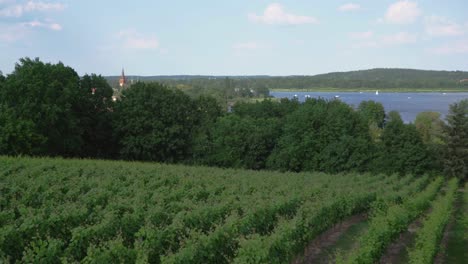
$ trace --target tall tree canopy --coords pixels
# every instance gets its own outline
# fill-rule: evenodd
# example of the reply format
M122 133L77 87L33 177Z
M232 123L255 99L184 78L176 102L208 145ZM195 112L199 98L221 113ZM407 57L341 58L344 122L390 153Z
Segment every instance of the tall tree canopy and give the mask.
M374 167L374 172L393 173L398 173L402 174L407 173L422 173L428 170L431 164L429 163L428 152L416 128L413 124L404 124L399 113L395 111L391 111L389 114L389 120L386 124L381 137L381 141L378 145L379 149L378 156L375 160Z
M414 123L417 129L421 136L424 143L427 144L442 144L443 142L442 135L443 137L443 131L444 123L440 118L441 114L437 112L422 112L417 115Z
M267 99L260 102L251 103L249 102L239 102L234 105L233 109L233 113L241 117L264 118L283 118L294 111L301 105L297 99L290 100L286 98L282 98L279 102L277 102Z
M363 101L359 104L358 109L358 111L363 118L370 124L374 123L376 125L380 128L383 128L385 120L385 111L383 106L381 103L370 100L368 101Z
M448 176L458 177L465 180L468 178L468 98L457 103L452 104L450 107L449 113L447 117L447 126L445 127L446 135L447 150L444 165L445 171Z
M230 114L219 119L211 130L211 140L207 142L208 148L203 161L205 164L224 167L231 167L251 169L264 169L266 165L266 160L271 153L276 143L276 141L280 133L279 124L277 120L272 118L261 118L255 119L251 117L239 117L238 115Z
M286 117L283 127L283 132L274 151L268 160L269 167L273 169L282 169L294 171L311 170L330 172L335 172L351 170L363 170L366 166L372 152L370 138L367 125L361 117L348 105L338 100L327 101L322 99L309 99L295 111Z
M85 74L80 81L80 103L75 110L79 113L81 126L85 128L82 135L84 143L81 150L81 156L92 157L113 157L115 150L112 133L112 124L111 120L112 116L113 101L112 100L113 90L107 82L102 76L98 76L94 74L90 75Z
M73 69L60 63L56 64L44 63L36 59L23 58L17 63L13 72L7 76L0 90L0 103L2 110L0 121L1 132L0 137L1 152L8 154L62 155L66 156L79 155L82 143L83 127L80 126L79 115L74 109L80 104L79 77Z
M171 90L160 84L156 83L142 83L140 82L133 85L122 93L122 98L115 104L115 108L113 121L115 134L119 144L121 156L126 159L160 161L173 162L182 160L188 155L192 141L193 129L196 123L196 105L187 95L178 90Z

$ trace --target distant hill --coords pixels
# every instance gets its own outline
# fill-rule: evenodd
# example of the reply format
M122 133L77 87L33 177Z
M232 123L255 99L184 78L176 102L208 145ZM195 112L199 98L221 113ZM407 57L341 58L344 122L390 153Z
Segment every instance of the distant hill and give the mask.
M153 76L127 76L128 80L153 81L159 81L171 85L182 85L207 87L218 86L223 86L226 78L230 79L238 86L246 87L250 88L260 86L265 86L271 89L308 89L312 90L317 89L378 89L382 90L389 89L405 89L409 90L428 89L443 89L468 90L468 72L464 71L442 71L388 68L377 68L374 69L344 72L335 72L310 76L301 75L293 76L269 76L265 75L257 76L213 76L195 75ZM114 87L118 82L119 76L108 76L107 79Z

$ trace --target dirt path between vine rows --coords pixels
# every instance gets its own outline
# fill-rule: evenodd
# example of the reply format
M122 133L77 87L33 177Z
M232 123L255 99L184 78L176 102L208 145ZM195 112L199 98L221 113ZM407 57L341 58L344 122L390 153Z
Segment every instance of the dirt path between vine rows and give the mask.
M407 251L409 247L413 245L416 237L416 233L422 226L423 221L427 215L429 215L433 208L431 207L426 211L408 226L407 230L401 233L399 238L393 242L388 246L387 246L386 250L380 259L379 263L383 264L402 263L407 262Z
M462 187L458 191L459 193L454 205L454 209L453 209L451 217L446 227L445 227L443 236L440 243L440 247L438 252L434 260L434 264L440 264L445 263L446 255L446 250L454 228L457 220L457 215L462 208L462 200L463 200L462 196L464 191Z
M328 261L323 262L318 259L324 249L333 245L339 240L340 236L348 230L352 226L366 220L368 215L364 214L359 214L351 217L342 222L335 225L331 228L326 231L310 242L306 249L304 251L303 255L298 257L290 263L292 264L296 264L319 263L328 263Z

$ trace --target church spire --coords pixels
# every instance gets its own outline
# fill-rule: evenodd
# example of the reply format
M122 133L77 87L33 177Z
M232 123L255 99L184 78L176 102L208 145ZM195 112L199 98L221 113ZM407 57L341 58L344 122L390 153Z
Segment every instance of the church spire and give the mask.
M124 73L124 69L122 67L122 71L121 76L119 80L119 84L121 88L125 85L126 85L126 78Z

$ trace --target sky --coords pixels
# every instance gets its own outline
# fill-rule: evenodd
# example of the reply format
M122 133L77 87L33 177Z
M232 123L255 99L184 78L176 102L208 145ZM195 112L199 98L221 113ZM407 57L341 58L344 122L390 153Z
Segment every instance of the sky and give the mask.
M122 1L94 0L40 0L0 0L0 70L5 74L10 74L21 57L39 58L43 61L55 63L60 61L76 70L80 75L92 73L107 75L119 75L123 67L127 75L311 75L322 73L377 68L403 68L445 70L468 70L468 0L364 0L360 1L312 0L281 1L227 0L172 1L146 0Z

